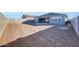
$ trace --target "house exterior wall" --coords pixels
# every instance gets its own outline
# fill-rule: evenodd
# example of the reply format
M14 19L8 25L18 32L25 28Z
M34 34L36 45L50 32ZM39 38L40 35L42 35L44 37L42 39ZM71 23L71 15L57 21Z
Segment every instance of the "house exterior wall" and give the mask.
M30 20L35 20L35 18L28 18L30 17L24 19L20 19L21 23L22 22Z
M49 18L49 24L60 24L61 25L65 24L65 17L63 16L53 16ZM60 21L57 19L62 19ZM58 20L55 20L56 19ZM53 22L53 20L54 20L54 21Z
M31 20L34 20L36 18L31 18L29 17L25 19Z
M57 25L55 24L60 25L64 25L66 20L68 19L64 16L52 16L48 18L48 24L50 24L54 25L52 24ZM34 24L41 24L38 22L38 18L36 18L34 22L36 23ZM57 19L57 21L52 21L54 18L54 20ZM61 19L61 21L58 21L58 19Z
M79 36L79 16L71 20L72 25L74 29L75 30L77 35Z
M35 18L34 23L38 23L38 18Z

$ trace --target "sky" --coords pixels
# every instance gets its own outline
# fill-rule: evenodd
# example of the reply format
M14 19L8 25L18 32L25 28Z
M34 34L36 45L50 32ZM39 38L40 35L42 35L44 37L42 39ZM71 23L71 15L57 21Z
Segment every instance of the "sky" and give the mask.
M9 18L17 18L18 19L18 18L21 18L22 15L25 14L25 15L34 15L34 16L39 16L48 13L48 12L3 12L3 13L6 17L9 17ZM56 12L57 13L67 14L67 15L69 18L73 18L77 16L79 16L79 12ZM54 13L55 13L55 12Z
M39 16L47 13L44 12L3 12L3 13L6 17L15 18L21 18L23 14L28 15L30 15Z

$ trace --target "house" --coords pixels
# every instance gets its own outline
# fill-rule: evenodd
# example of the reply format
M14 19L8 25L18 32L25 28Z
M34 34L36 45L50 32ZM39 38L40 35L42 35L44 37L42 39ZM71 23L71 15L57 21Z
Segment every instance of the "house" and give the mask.
M68 20L68 19L67 15L58 13L49 13L36 17L34 22L36 23L34 24L49 24L62 25L66 23L64 22Z
M34 20L35 18L35 16L29 15L22 15L22 21Z

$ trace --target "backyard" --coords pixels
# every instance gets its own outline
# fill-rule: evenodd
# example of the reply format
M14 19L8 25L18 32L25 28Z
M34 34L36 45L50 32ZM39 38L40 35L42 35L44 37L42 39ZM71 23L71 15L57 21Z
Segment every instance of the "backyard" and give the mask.
M12 24L8 24L0 40L0 45L7 46L9 46L14 47L12 46L17 47L24 47L22 46L27 47L52 47L56 46L60 47L64 46L65 48L65 46L67 47L71 46L69 47L74 46L79 46L78 44L78 40L76 35L71 26L62 25L64 26L60 25L56 26L58 25L47 25L35 26L27 24L19 23L10 23Z

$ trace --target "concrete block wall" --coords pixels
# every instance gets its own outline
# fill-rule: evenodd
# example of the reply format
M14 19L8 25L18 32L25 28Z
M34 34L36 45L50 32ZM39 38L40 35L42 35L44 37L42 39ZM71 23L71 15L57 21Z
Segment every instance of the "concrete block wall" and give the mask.
M79 16L76 17L71 20L71 21L73 28L78 36L79 36Z
M77 18L77 25L78 35L79 37L79 15Z

